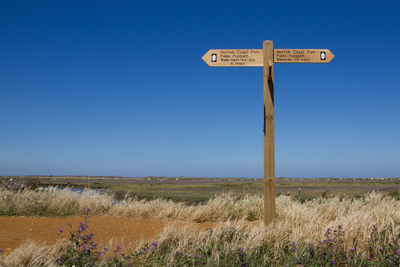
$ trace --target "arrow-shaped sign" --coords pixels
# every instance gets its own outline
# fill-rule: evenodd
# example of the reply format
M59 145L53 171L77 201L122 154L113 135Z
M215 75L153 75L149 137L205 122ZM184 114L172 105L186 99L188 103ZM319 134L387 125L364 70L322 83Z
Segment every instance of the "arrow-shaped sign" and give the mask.
M235 67L256 66L263 66L263 56L262 49L211 49L201 58L211 67Z
M328 63L334 58L334 54L333 54L327 49L274 49L274 63Z
M201 58L211 67L258 67L263 66L263 49L211 49ZM274 49L274 63L329 63L335 56L327 49Z

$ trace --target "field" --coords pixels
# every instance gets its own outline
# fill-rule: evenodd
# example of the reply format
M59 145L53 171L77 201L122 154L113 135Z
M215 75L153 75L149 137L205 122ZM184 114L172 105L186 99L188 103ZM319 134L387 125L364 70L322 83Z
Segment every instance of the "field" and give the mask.
M232 178L209 179L205 178L182 178L148 177L144 178L78 177L13 177L26 185L25 191L10 190L7 184L8 178L3 177L3 185L0 190L0 265L9 266L102 266L322 266L400 266L400 220L399 179L277 179L276 220L268 227L263 226L263 212L262 181L256 179ZM89 186L89 190L79 190L84 186Z
M161 198L192 203L197 203L206 201L217 194L225 192L232 192L237 196L243 196L247 194L263 194L263 179L235 178L202 178L180 177L134 177L130 178L120 177L91 177L69 176L50 177L46 176L22 176L14 178L23 182L34 181L38 183L38 186L58 186L62 188L69 187L82 189L84 185L92 189L98 189L103 190L112 194L118 199L123 199L126 195L142 199L148 199ZM278 195L283 194L308 199L330 196L345 196L360 197L367 193L374 191L382 192L385 194L400 192L400 178L323 178L318 179L314 178L306 178L302 179L294 178L276 178L276 192ZM6 184L6 177L0 177L4 182Z

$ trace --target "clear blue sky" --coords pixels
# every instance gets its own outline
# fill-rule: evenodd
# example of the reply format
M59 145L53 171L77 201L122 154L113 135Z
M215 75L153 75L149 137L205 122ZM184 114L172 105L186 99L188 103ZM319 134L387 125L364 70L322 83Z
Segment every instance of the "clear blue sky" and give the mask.
M200 58L210 48L262 48L262 40L274 40L274 48L328 48L337 56L328 64L275 64L275 98L276 176L309 177L400 176L400 3L394 1L263 1L1 1L0 9L0 175L63 174L140 176L154 176L263 177L263 135L262 68L210 68Z

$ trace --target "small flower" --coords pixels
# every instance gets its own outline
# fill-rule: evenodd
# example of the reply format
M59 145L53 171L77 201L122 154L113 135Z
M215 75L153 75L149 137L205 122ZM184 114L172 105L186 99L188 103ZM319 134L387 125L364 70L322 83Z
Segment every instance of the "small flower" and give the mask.
M371 257L368 257L367 260L370 261L371 259Z
M334 265L335 264L335 260L332 260L332 264Z
M2 255L4 253L4 249L1 249L0 252Z
M60 233L63 233L63 229L61 227L59 230Z
M157 242L153 242L152 246L153 244L153 247L157 247Z
M398 249L394 252L398 255L400 255L400 250Z
M379 250L382 251L383 249L384 248L380 247Z
M244 248L241 248L241 253L244 253Z
M88 207L86 210L86 214L88 214L89 213L91 209Z
M119 244L117 247L118 250L121 250L122 248Z
M101 252L98 252L97 256L98 255L99 258L102 254Z
M350 252L354 252L356 250L354 248L350 248Z

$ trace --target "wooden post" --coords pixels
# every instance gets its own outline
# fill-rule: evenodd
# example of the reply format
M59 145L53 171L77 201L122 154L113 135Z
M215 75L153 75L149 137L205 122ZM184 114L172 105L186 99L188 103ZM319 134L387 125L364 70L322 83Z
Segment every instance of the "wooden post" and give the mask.
M274 55L273 54L273 41L263 41L263 84L264 106L264 224L267 226L274 220L275 216L275 168L274 121L274 91L273 68Z
M267 227L275 218L275 168L274 121L274 90L273 63L328 63L334 58L334 54L327 49L273 49L273 41L263 41L263 49L211 49L201 58L211 67L263 67L264 123L264 222Z

